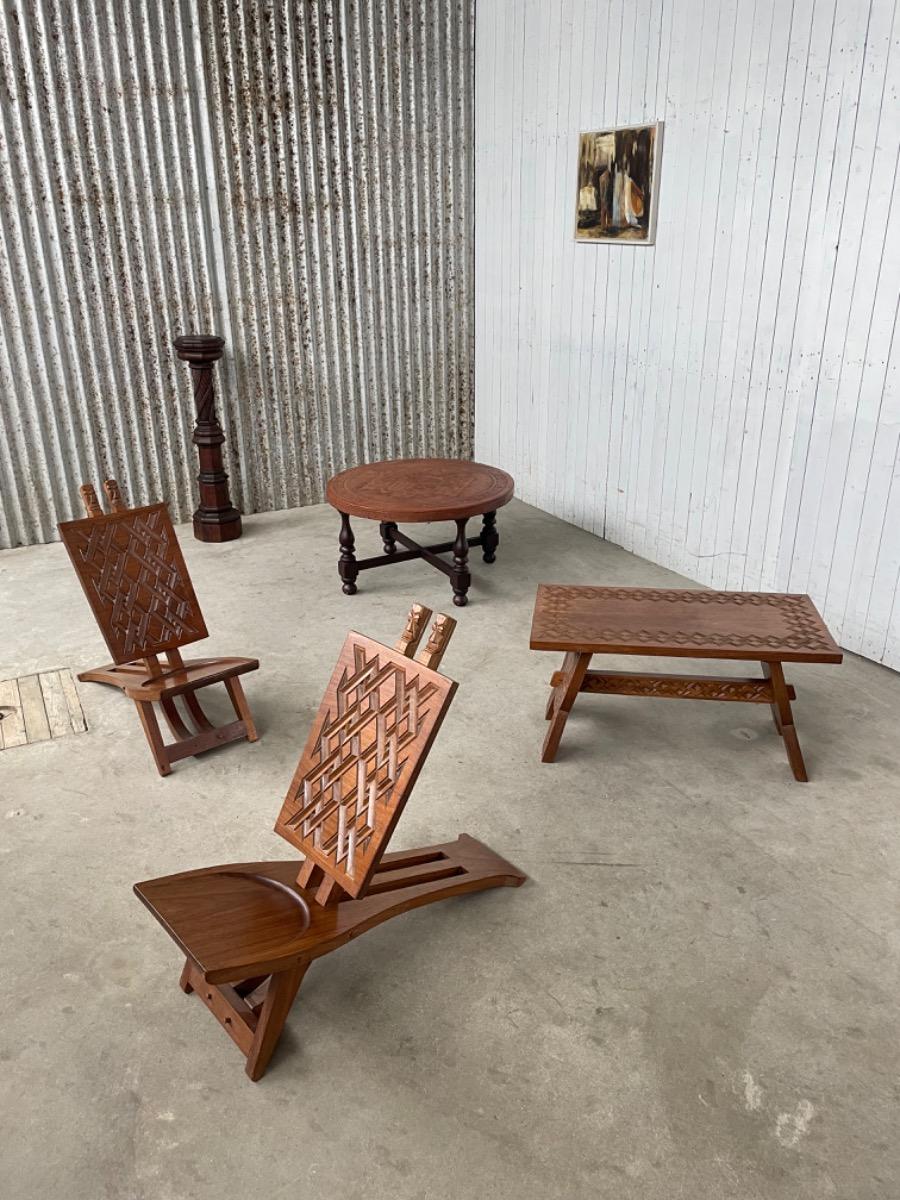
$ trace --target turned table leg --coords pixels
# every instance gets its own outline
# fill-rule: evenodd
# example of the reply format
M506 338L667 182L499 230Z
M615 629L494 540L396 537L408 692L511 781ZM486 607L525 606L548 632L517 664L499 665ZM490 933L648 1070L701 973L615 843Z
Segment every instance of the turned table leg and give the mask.
M383 545L385 555L393 555L396 551L396 544L395 535L397 528L396 522L380 522L379 530Z
M776 728L783 738L789 763L796 780L802 782L808 782L808 777L794 722L788 689L785 681L782 664L778 662L762 662L763 674L771 681L774 697L772 711Z
M489 564L495 561L497 547L499 543L499 534L496 528L496 510L483 514L482 540L483 556L484 562Z
M341 512L341 530L339 539L340 551L338 566L339 575L342 581L342 591L348 595L356 594L357 588L355 581L358 575L358 568L354 554L355 542L348 514Z
M468 541L466 533L467 518L456 519L457 532L453 547L453 569L451 580L454 595L453 600L454 605L461 607L467 605L467 594L471 581L471 576L468 569Z

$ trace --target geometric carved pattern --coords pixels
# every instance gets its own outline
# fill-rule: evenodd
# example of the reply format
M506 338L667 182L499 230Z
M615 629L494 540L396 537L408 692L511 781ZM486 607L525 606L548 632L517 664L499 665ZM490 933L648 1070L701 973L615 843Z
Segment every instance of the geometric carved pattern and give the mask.
M157 504L59 524L61 536L115 662L121 664L201 640L208 634L165 503Z
M685 698L756 703L773 703L774 695L771 683L766 680L752 681L748 680L710 679L659 676L642 678L638 675L603 674L598 672L588 672L580 690L587 693L613 694L640 697L673 698Z
M806 595L666 589L571 586L541 584L538 593L531 639L532 648L589 648L595 645L629 647L661 653L667 648L679 653L697 647L713 657L718 650L727 658L729 649L779 654L786 658L825 654L840 662L840 653L810 598Z
M456 689L455 682L370 639L351 632L346 641L274 829L320 867L350 896L359 897L368 885Z

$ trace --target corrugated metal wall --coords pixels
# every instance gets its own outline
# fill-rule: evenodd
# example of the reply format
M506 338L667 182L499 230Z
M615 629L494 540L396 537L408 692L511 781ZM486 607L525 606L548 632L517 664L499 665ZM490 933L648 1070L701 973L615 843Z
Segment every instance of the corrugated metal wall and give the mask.
M228 437L233 499L246 513L320 501L328 474L369 458L396 455L470 455L472 434L472 148L473 0L154 0L32 0L24 5L5 0L0 24L0 547L51 540L56 521L74 515L79 482L113 473L135 502L166 496L180 519L191 514L196 473L189 373L170 347L179 333L215 331L228 341L217 379L220 415Z

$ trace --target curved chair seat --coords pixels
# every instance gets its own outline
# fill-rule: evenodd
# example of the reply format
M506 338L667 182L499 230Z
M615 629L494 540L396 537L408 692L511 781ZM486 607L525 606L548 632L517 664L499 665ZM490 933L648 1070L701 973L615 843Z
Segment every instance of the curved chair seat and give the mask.
M78 674L78 680L104 683L118 687L132 700L149 702L175 696L230 679L259 668L259 661L255 659L234 657L185 660L179 665L155 674L143 660L118 665L110 664Z
M154 659L108 665L78 674L78 679L117 687L134 702L160 774L169 775L173 763L236 740L257 741L258 735L238 676L260 667L257 659L230 657L184 660L175 652L169 652L167 666ZM224 683L237 719L223 726L215 726L204 711L196 694L199 690L217 683ZM175 741L164 743L153 706L157 702ZM175 702L176 697L184 708L181 712Z
M301 960L307 962L338 948L354 937L402 912L454 895L500 886L519 886L525 875L477 840L463 834L453 842L383 856L367 894L356 900L345 900L324 906L315 903L315 889L297 885L297 860L231 864L188 871L136 884L133 890L198 969L208 984L231 983L284 971Z

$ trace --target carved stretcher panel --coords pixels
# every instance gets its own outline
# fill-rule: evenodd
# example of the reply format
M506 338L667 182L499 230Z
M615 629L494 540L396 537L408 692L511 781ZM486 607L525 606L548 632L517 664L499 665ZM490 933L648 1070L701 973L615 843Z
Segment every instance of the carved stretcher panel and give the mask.
M165 503L118 511L59 524L61 536L114 661L119 665L195 642L209 636Z
M356 898L365 891L442 721L457 686L455 682L389 648L353 632L347 637L274 829L305 854L349 895Z

